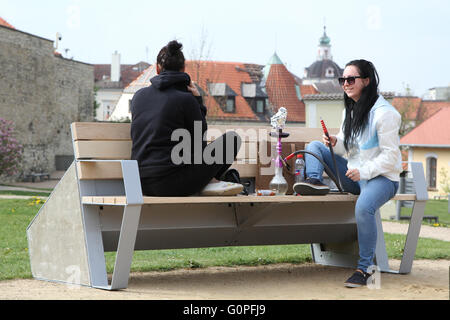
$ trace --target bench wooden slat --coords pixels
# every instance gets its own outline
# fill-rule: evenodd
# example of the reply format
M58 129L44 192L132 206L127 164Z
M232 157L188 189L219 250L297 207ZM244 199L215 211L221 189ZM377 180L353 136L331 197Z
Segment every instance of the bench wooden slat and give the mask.
M120 159L127 160L131 159L131 154L132 144L131 140L115 141L104 141L100 140L94 141L86 141L82 140L74 142L75 150L75 157L78 159L107 159L116 160ZM237 156L237 160L247 159L256 161L257 157L257 142L247 142L242 144Z
M118 160L122 159L125 160L129 160L131 156L132 143L131 140L117 141L97 141L74 141L75 155L76 159L105 159Z
M106 180L123 179L121 164L117 162L77 162L77 166L78 176L80 180Z
M116 162L78 162L77 164L78 176L80 180L115 180L123 178L122 171L120 163ZM257 173L258 167L255 159L255 163L248 163L244 164L240 163L234 163L231 167L239 171L241 178L248 178L255 177Z
M330 194L323 196L242 196L218 197L144 197L144 204L196 204L219 203L271 203L275 202L280 203L307 202L333 202L356 201L358 196L352 195L344 195ZM119 196L91 197L82 197L83 204L104 205L109 205L126 204L126 196Z
M416 195L414 194L396 194L392 200L410 201L415 201L416 199Z
M71 127L72 129L72 136L73 140L131 140L130 131L131 127L130 123L91 123L93 122L86 123L78 122L76 123L72 123Z

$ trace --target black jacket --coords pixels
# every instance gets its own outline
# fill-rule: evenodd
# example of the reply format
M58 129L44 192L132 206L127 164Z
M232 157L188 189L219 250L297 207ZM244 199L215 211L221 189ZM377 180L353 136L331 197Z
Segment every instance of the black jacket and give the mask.
M131 159L138 161L139 169L141 178L160 177L172 173L185 164L174 164L171 158L172 148L182 141L171 141L173 131L177 129L186 129L192 138L191 143L191 161L193 160L194 142L194 121L200 121L202 129L202 137L196 136L203 149L206 145L202 138L207 129L206 116L207 109L203 105L201 97L196 97L186 89L190 81L189 75L182 72L166 71L151 79L152 86L138 90L134 96L131 105L132 121L131 125L132 153Z

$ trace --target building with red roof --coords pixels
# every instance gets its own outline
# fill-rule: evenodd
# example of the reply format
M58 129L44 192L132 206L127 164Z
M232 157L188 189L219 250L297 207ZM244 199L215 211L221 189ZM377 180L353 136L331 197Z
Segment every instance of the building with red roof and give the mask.
M203 96L204 102L208 109L207 119L217 121L245 121L256 122L260 120L253 107L253 100L259 100L264 105L259 110L261 115L266 114L266 101L267 95L263 92L252 79L244 63L232 62L204 61L187 61L185 72L191 76L192 81L196 83L200 90Z
M396 96L392 101L392 105L397 109L402 116L402 126L400 132L401 137L406 134L414 128L432 116L440 110L446 107L450 107L450 101L436 100L423 100L422 98L411 96Z
M450 176L450 107L443 107L438 111L400 139L400 144L408 150L408 162L422 162L425 169L427 184L431 196L440 195L447 195L450 191L450 181L450 177L445 182L445 178Z
M288 113L287 119L287 123L302 125L305 123L305 105L302 100L301 87L292 74L288 70L276 53L275 53L270 60L264 69L265 79L265 87L271 104L275 113L282 107L286 108ZM312 86L308 86L306 90L313 90Z
M207 118L210 123L268 124L272 115L276 113L280 107L288 108L288 124L303 126L305 109L302 99L302 94L318 93L312 85L301 86L293 74L289 72L275 53L266 66L254 64L235 62L205 61L196 61L190 60L186 61L185 72L189 74L202 95L208 110ZM131 117L129 106L134 93L141 88L151 85L151 78L156 75L155 67L151 66L126 87L111 117L112 120L123 120Z
M104 121L109 119L123 93L123 90L143 72L151 65L142 61L136 64L121 64L119 52L112 53L112 60L111 64L98 64L94 65L94 79L96 91L96 100L97 104L96 115L96 120L100 121Z

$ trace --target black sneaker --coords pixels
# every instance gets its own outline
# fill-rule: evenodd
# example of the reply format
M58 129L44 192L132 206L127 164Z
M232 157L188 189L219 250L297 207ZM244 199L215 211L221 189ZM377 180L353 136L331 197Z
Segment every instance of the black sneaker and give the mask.
M367 273L363 272L362 272L358 270L344 283L345 286L349 288L355 288L368 285L367 284L367 281L368 279L371 275Z
M296 193L302 195L324 195L328 194L330 190L329 186L326 185L320 182L320 180L313 178L308 178L303 182L299 182L294 184L293 188Z

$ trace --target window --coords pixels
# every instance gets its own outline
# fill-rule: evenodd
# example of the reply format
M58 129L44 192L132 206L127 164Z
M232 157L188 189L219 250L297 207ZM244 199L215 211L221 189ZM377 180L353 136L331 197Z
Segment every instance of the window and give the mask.
M264 100L257 100L256 103L256 112L259 113L264 113L265 110L264 105Z
M427 182L429 190L430 189L436 189L436 176L437 162L437 158L435 157L428 157L426 161Z
M326 77L333 77L335 76L334 69L330 67L331 68L327 68L326 71Z
M234 97L228 97L226 102L226 106L225 111L229 113L231 113L235 112L235 101Z

